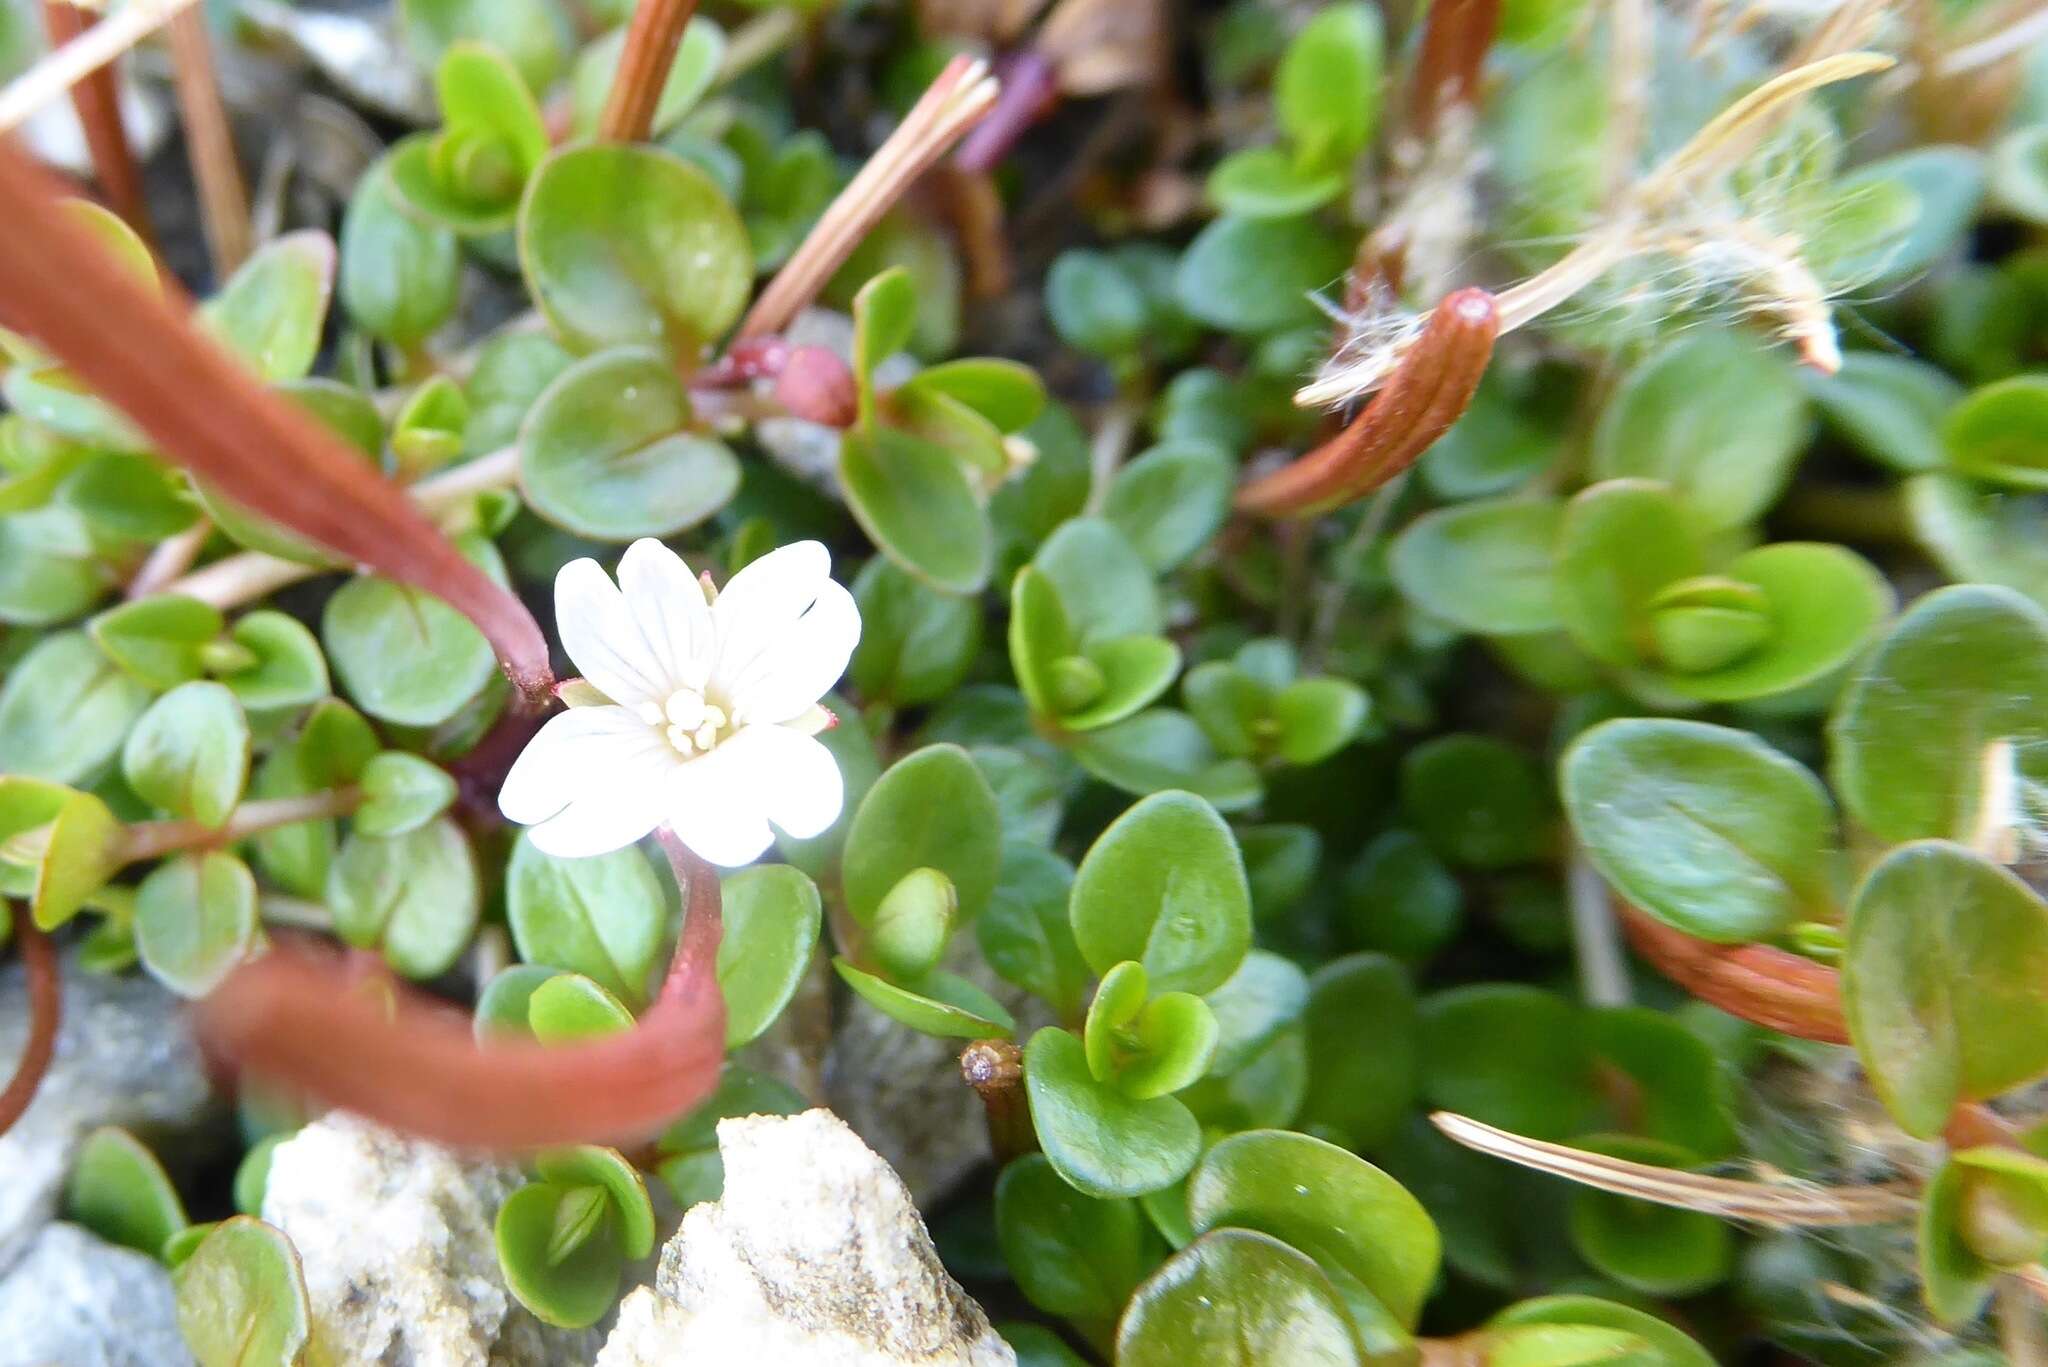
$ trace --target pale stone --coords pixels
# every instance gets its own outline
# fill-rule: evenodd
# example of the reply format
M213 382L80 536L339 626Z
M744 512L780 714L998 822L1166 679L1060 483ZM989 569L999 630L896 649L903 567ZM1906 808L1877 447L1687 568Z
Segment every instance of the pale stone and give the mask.
M306 1127L274 1150L262 1216L290 1238L302 1261L313 1321L313 1360L387 1367L499 1367L587 1362L598 1343L595 1331L560 1331L544 1325L514 1299L503 1282L492 1230L500 1204L525 1181L518 1169L398 1135L357 1116L336 1112Z
M177 1327L175 1298L170 1275L154 1258L105 1242L79 1226L61 1222L44 1225L0 1284L0 1367L188 1367L192 1360Z
M943 1269L905 1185L841 1120L825 1110L790 1117L758 1116L721 1120L717 1132L726 1175L723 1198L693 1207L664 1251L654 1285L628 1296L596 1367L647 1367L678 1362L803 1364L809 1367L1006 1367L1016 1360L978 1307Z

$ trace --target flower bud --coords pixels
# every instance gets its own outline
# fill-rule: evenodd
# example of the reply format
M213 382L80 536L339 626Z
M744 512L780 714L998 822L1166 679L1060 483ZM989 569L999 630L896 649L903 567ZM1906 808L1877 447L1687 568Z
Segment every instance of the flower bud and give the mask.
M848 364L826 347L808 345L792 348L775 385L775 397L793 416L830 427L843 428L854 422L858 409L857 387Z

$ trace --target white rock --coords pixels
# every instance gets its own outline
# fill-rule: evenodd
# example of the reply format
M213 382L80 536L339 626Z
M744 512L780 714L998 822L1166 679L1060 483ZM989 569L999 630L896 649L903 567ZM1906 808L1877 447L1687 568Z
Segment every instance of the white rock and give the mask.
M595 1367L647 1367L678 1363L874 1367L1014 1367L1015 1358L978 1307L944 1271L903 1182L843 1122L825 1110L790 1117L757 1116L720 1121L717 1132L726 1175L723 1198L693 1208L664 1250L654 1288L639 1288L628 1297Z
M155 1260L129 1249L106 1243L82 1228L65 1222L44 1225L0 1285L0 1367L188 1367L192 1360L177 1328L175 1300L170 1274Z
M53 1063L30 1106L0 1140L0 1272L4 1274L54 1212L80 1139L98 1125L118 1125L132 1129L173 1166L209 1155L225 1132L225 1110L215 1101L180 1001L142 973L110 976L81 971L71 953L61 961L61 1016ZM24 972L18 960L0 971L0 1078L10 1077L26 1041L30 1013Z
M274 1150L262 1216L289 1236L301 1258L313 1317L313 1361L398 1367L508 1367L512 1364L563 1364L589 1361L597 1334L549 1329L516 1302L504 1285L492 1235L499 1204L525 1180L516 1167L461 1156L436 1145L406 1138L353 1115L336 1112L306 1127Z

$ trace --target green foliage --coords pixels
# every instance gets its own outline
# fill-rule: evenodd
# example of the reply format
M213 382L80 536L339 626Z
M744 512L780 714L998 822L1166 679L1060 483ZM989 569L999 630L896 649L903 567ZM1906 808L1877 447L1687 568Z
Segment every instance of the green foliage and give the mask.
M508 1287L524 1306L548 1324L579 1329L598 1320L614 1300L625 1262L647 1257L655 1240L655 1217L643 1178L616 1150L582 1146L542 1153L534 1164L540 1179L516 1190L498 1210L494 1235Z
M250 1367L283 1367L301 1361L311 1334L311 1313L298 1254L280 1231L252 1217L237 1216L217 1224L178 1266L173 1279L176 1290L179 1328L196 1360L203 1364L246 1364Z

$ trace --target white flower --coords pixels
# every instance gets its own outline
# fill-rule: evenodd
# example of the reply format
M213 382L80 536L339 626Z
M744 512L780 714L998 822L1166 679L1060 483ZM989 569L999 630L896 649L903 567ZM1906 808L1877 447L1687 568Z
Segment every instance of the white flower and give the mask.
M513 765L499 797L507 818L530 827L538 848L561 857L595 856L630 845L663 824L709 862L732 868L757 859L772 843L769 822L795 838L819 835L840 815L844 789L835 759L814 736L830 719L817 702L843 674L861 629L852 595L829 577L829 553L815 540L784 546L746 566L711 600L681 559L658 541L644 538L629 547L619 563L617 587L593 559L581 559L562 568L556 582L557 619L564 647L604 703L574 707L546 723Z

